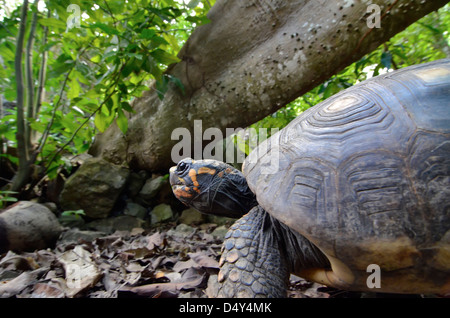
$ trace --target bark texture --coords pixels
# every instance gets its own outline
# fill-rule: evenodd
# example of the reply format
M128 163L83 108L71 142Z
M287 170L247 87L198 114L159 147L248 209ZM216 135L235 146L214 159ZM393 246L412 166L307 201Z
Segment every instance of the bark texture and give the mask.
M186 90L184 96L175 85L168 90L163 101L159 100L153 88L140 98L135 100L133 106L136 111L129 119L129 131L124 136L114 124L103 134L98 136L91 150L92 154L117 164L129 164L131 168L161 171L173 165L171 158L171 148L180 140L171 140L172 131L183 126L193 133L195 120L202 120L202 128L217 127L225 133L225 128L245 127L267 116L308 91L371 51L418 19L446 4L447 0L375 0L371 1L353 0L328 1L322 0L254 0L250 1L230 0L218 0L209 13L210 23L195 30L179 54L180 62L170 67L167 73L177 77L183 82ZM367 9L370 4L377 4L380 9L380 28L368 28L367 21L374 12Z

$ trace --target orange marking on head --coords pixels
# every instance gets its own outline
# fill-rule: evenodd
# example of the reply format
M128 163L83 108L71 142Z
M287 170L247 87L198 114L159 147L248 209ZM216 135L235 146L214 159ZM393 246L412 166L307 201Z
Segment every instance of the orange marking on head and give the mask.
M190 169L189 172L189 176L191 179L194 185L194 186L198 187L199 185L199 184L196 177L197 177L197 173L195 169Z
M192 197L192 194L186 191L190 189L188 188L184 187L186 188L178 188L173 190L174 193L176 197L188 198Z
M217 172L215 171L217 170L206 167L202 167L198 169L198 174L202 174L207 173L213 175Z

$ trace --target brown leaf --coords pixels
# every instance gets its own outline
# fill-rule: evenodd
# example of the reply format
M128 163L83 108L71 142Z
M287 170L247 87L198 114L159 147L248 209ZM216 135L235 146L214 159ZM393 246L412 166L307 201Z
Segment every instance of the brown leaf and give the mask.
M19 255L11 251L7 251L9 252L4 256L0 262L0 267L11 270L19 270L23 271L28 270L34 270L40 267L36 262L31 256Z
M127 256L126 258L128 258L128 256L131 256L135 259L144 259L152 256L156 253L154 251L149 249L145 247L140 247L138 248L134 248L125 250L120 253L121 254L123 254L123 256Z
M94 286L101 277L101 273L92 259L92 254L79 245L78 245L72 250L68 251L61 255L58 259L63 265L65 272L66 283L69 288L67 294L68 297L74 297L82 291L90 287Z
M49 270L46 268L40 268L29 272L25 272L21 274L15 278L0 286L0 297L5 298L11 297L17 295L23 290L30 285L40 276Z
M131 233L130 231L130 236L137 236L142 234L146 231L142 228L138 227L139 228L132 228Z
M135 262L131 262L124 268L129 272L140 272L144 270L144 267L139 264L140 263L133 261Z
M31 295L32 298L61 298L65 297L65 294L64 289L59 286L59 285L52 282L48 282L50 283L38 283L34 285L34 287L33 291Z
M181 290L185 290L195 288L199 286L203 283L204 276L198 276L192 280L184 282L176 283L169 283L151 284L134 287L130 287L126 286L119 290L119 296L121 297L134 296L154 298L163 298L176 297Z
M200 267L194 260L190 259L186 261L180 261L176 263L173 267L173 270L177 272L180 272L189 268L194 267Z
M160 232L156 232L148 238L147 248L150 250L156 250L154 249L161 250L166 246L167 246L167 241L165 237L165 234L161 234Z
M218 261L217 261L206 254L207 253L202 252L198 252L196 253L189 253L188 256L196 263L202 267L207 268L219 269L219 265Z

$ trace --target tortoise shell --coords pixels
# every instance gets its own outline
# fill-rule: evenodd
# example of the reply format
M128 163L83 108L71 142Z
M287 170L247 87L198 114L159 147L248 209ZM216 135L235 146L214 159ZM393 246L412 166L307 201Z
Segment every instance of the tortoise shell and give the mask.
M450 58L430 63L410 67L373 78L350 88L306 111L252 152L244 164L244 174L260 205L273 216L310 240L325 253L330 260L340 285L347 288L366 284L367 269L370 264L378 264L383 272L382 282L393 292L407 290L411 292L429 289L439 285L440 290L450 291Z

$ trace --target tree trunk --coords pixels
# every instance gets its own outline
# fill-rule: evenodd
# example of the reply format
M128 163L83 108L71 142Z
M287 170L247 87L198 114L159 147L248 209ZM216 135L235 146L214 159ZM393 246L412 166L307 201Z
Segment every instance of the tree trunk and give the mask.
M114 124L103 135L98 135L90 153L117 164L128 163L131 168L161 171L172 165L171 149L179 140L170 140L174 129L184 127L190 132L194 132L194 120L201 120L203 131L210 127L217 127L224 133L226 128L245 127L267 116L308 91L371 51L418 19L446 4L446 0L423 1L419 0L373 0L374 6L368 6L366 1L343 0L337 1L311 0L254 0L250 1L230 0L218 0L209 14L210 23L195 30L179 54L180 62L170 67L167 73L180 79L185 87L185 95L175 86L170 87L163 101L159 101L154 87L132 103L136 113L129 118L129 130L124 136ZM192 136L192 143L202 136Z
M22 61L23 47L24 42L28 5L28 1L24 0L21 11L21 15L16 47L15 62L15 69L17 93L17 130L16 134L18 154L19 163L18 170L11 183L10 190L15 191L20 190L27 180L29 176L30 166L28 143L25 122L24 88Z

